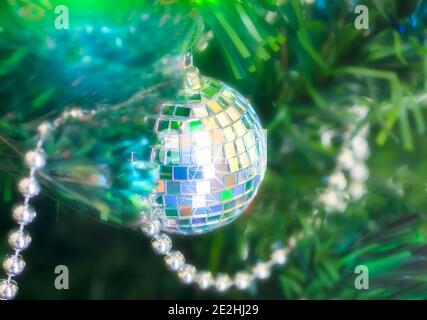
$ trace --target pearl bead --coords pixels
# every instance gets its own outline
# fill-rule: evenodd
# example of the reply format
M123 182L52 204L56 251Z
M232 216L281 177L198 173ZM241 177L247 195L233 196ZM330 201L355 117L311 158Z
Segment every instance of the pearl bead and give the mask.
M172 247L172 242L169 236L165 234L160 234L153 238L152 241L152 245L155 251L159 254L167 254L170 250Z
M366 166L362 163L357 163L352 169L350 173L352 178L356 181L363 182L367 180L369 176L369 172Z
M330 175L328 179L328 183L330 186L339 190L344 190L347 184L347 181L343 173L344 172L338 171Z
M40 169L44 167L46 163L46 156L43 151L39 151L35 150L34 151L30 151L25 154L25 163L31 168Z
M17 293L18 289L18 287L15 281L11 280L0 279L0 300L9 300L14 299Z
M38 128L38 130L39 134L42 139L46 138L46 137L49 133L52 128L51 124L47 122L43 122L45 123L40 124Z
M40 187L37 181L33 178L27 178L29 177L25 178L24 178L19 182L18 187L19 191L25 196L33 197L39 194L40 190Z
M197 272L195 267L191 265L187 264L185 265L184 265L178 273L178 276L184 284L189 284L193 282L196 276L196 272Z
M78 108L74 108L69 111L69 116L73 117L74 118L81 118L85 115L84 114L83 110L82 110Z
M254 267L252 271L253 271L255 277L259 279L267 279L270 275L271 272L269 264L264 262L258 262Z
M275 264L279 265L282 265L286 263L287 257L287 250L284 248L280 248L272 252L271 259Z
M35 211L32 207L28 205L27 207L23 204L14 207L12 211L12 216L13 218L17 223L26 225L32 222L36 216L36 212Z
M369 157L370 149L369 151L369 146L366 140L362 137L358 136L353 139L351 143L351 146L354 152L354 156L357 160L361 160L361 161L365 160Z
M349 193L353 200L359 200L364 195L366 191L365 184L360 182L354 182L350 184L349 189Z
M14 276L18 275L22 273L25 267L25 262L21 255L14 256L16 255L9 255L4 259L3 263L3 267L6 272L7 273L13 276Z
M244 272L240 272L235 275L234 282L237 289L241 290L245 290L249 288L253 280L252 276L248 273Z
M142 226L142 230L144 234L150 237L152 237L156 235L160 232L161 226L160 220L152 218L154 219L150 219L150 220L147 224Z
M181 252L177 251L171 251L166 255L164 259L167 266L171 271L177 271L181 269L185 263L185 258L183 254Z
M8 237L8 242L11 247L16 250L24 250L30 245L31 241L31 236L26 232L18 229L11 232Z
M329 211L332 210L340 210L344 203L344 201L342 201L342 198L338 192L332 191L327 191L320 196L319 200L325 205L325 209Z
M355 161L354 158L352 151L349 149L344 149L338 156L337 161L339 166L346 170L350 170L353 166Z
M204 290L209 288L213 283L214 281L211 272L207 271L201 271L203 272L199 272L196 276L196 280L195 280L199 287Z
M216 290L220 292L223 292L229 289L233 283L230 277L226 274L219 274L216 279L215 284Z

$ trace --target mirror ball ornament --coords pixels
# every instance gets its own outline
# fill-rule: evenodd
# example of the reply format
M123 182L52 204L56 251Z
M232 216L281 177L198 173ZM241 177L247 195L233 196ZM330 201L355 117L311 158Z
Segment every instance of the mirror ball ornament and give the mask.
M191 66L186 73L186 88L178 94L173 102L162 104L159 113L151 119L152 125L158 135L159 143L152 149L151 160L159 166L157 185L152 194L153 215L160 219L162 231L189 235L204 233L228 224L243 213L255 196L266 171L266 138L259 119L250 103L240 93L219 81L205 77L199 77L197 68Z

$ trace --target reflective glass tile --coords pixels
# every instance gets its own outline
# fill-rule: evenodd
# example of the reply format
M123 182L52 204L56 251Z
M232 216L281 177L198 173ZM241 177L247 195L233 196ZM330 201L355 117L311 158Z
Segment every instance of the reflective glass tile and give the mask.
M206 220L206 218L193 218L192 220L192 224L198 225L199 224L204 224Z
M192 110L195 117L199 118L203 118L208 116L208 113L205 106L197 106L199 107L194 107Z
M184 227L180 227L180 230L191 230L191 227L188 226L191 226L191 220L189 219L181 219L178 221L179 225L181 225Z
M215 129L217 127L216 124L215 119L211 117L207 118L204 118L201 120L204 128L208 130Z
M242 153L239 157L240 166L242 169L246 169L249 165L249 160L246 154L247 153Z
M241 118L241 119L246 129L250 130L251 128L252 130L251 122L248 120L246 115L242 117Z
M186 217L191 216L192 212L192 207L190 206L183 206L179 208L179 211L180 217Z
M212 140L213 144L220 145L222 145L225 141L224 135L222 130L213 130L212 135Z
M223 202L228 200L228 199L232 198L233 194L232 189L228 189L221 192L221 201L223 201Z
M230 121L225 112L221 112L223 113L218 114L216 118L217 118L217 120L221 126L221 127L225 127L229 125Z
M239 170L238 160L237 157L236 157L229 159L229 166L230 172L235 172Z
M255 143L254 141L252 132L248 132L244 137L245 145L246 143L247 148L251 148Z
M235 121L239 119L240 117L239 113L238 112L235 108L231 106L232 107L229 107L226 111L227 114L232 121Z
M207 104L211 110L215 113L221 112L222 108L216 101L212 100L207 103Z
M168 194L180 194L180 184L179 182L167 181L166 184L166 189Z
M213 216L208 216L207 221L208 219L208 223L209 222L215 223L219 221L221 216L219 215L211 215Z
M243 121L238 120L238 121L234 123L233 127L235 132L236 132L237 136L240 137L244 135L247 131L247 130L244 126L242 122Z
M203 173L200 167L189 167L189 179L194 180L198 180L203 179Z
M175 106L173 105L166 105L163 110L162 114L164 115L168 115L169 116L174 114Z
M253 186L253 181L252 179L250 180L247 182L246 181L245 187L245 191L246 191L250 190Z
M191 152L188 151L184 152L184 151L180 153L180 164L184 165L192 163L191 162Z
M245 152L246 149L242 139L240 138L239 138L235 140L236 150L237 150L237 154L241 154L241 153Z
M182 107L177 107L175 111L175 115L177 116L184 117L189 117L191 109L190 108Z
M182 122L180 121L173 120L175 121L171 121L170 126L171 129L174 130L179 130L181 128L182 124Z
M224 129L224 135L227 142L231 142L235 140L236 138L236 137L232 129L230 128L232 127L228 127Z
M202 126L202 124L201 120L193 120L195 121L190 121L189 124L190 131L192 132L196 131L201 130Z
M233 99L235 98L235 94L228 89L224 89L222 92L222 94L228 98Z
M226 159L228 159L232 158L236 156L236 153L235 148L233 143L228 143L224 144L224 152Z
M209 209L205 207L203 208L195 208L194 210L194 214L195 216L200 215L207 215L209 213Z
M166 192L165 191L164 182L163 180L159 180L157 184L157 192L162 193Z
M169 121L163 120L165 121L159 121L157 131L159 132L168 130L169 126Z
M233 196L236 197L244 193L245 189L244 191L244 185L242 184L240 185L238 185L233 188Z
M181 182L181 193L186 194L194 194L196 191L196 182L192 181L185 181ZM199 193L198 190L197 193Z
M225 177L224 178L224 183L226 188L231 187L232 187L237 183L235 174L230 174Z
M216 99L217 101L221 106L225 108L229 106L229 104L227 100L220 96Z
M225 203L224 204L224 211L227 211L233 209L235 206L235 201L233 200Z
M172 166L162 166L164 165L160 166L159 173L160 179L172 179Z
M212 214L213 213L222 211L223 207L222 204L217 204L219 205L215 205L210 207L209 208Z
M240 171L237 173L238 182L239 184L247 181L248 177L248 171L249 170L245 169Z
M178 210L176 209L165 209L165 212L166 216L171 217L176 217L180 216L178 214Z
M173 176L174 180L187 180L187 167L185 166L174 166L173 169Z
M164 200L164 203L166 207L171 208L176 208L178 203L177 201L177 197L173 195L165 195L163 196Z

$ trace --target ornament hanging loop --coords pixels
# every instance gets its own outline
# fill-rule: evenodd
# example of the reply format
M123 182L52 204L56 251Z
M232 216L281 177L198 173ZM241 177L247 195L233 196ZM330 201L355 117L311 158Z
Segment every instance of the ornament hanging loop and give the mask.
M196 91L201 89L202 85L202 83L199 71L193 64L193 58L192 49L191 49L185 54L184 59L184 81L185 89L189 90L190 91Z
M184 68L187 68L193 66L193 56L192 49L189 49L184 56L184 60L183 62Z

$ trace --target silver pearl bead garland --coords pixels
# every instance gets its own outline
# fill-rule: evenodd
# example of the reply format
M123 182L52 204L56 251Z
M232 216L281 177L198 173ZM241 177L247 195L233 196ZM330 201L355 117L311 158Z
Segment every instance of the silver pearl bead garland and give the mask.
M7 279L0 279L0 300L6 300L14 299L18 291L18 285L13 278L23 272L25 268L25 262L20 253L30 245L31 237L25 230L25 226L31 223L36 217L36 213L30 204L30 200L39 194L41 189L36 177L36 173L45 166L47 159L43 147L44 142L51 132L63 124L69 118L82 119L86 120L103 109L95 111L89 111L74 109L65 112L59 117L53 121L53 125L47 122L40 125L38 129L38 140L35 149L26 153L24 157L25 162L29 169L29 176L22 179L18 184L18 189L24 197L24 201L12 209L12 217L20 227L10 232L8 236L8 242L14 252L4 259L2 265L7 275ZM273 250L269 260L256 263L249 271L239 271L233 276L223 273L215 275L208 271L198 271L196 267L187 263L185 257L180 251L172 250L173 246L172 241L169 236L161 232L161 222L156 218L154 209L153 216L145 220L141 228L142 232L151 239L152 246L156 253L164 256L164 261L168 269L176 273L179 279L185 284L196 283L200 289L205 290L213 287L219 292L225 292L233 287L239 290L249 290L256 279L264 280L270 277L273 267L285 265L288 255L296 245L297 239L301 239L304 235L300 233L288 239L286 246L278 247ZM346 133L343 147L337 158L337 165L333 172L327 179L328 183L326 190L319 195L318 199L327 211L344 211L350 199L359 200L366 192L365 184L369 174L368 170L364 162L369 156L369 148L366 138L368 127L364 127L355 137L350 138L350 132ZM366 108L360 107L354 107L354 113L362 119L366 115ZM317 222L314 211L312 221L315 225ZM331 139L322 139L323 142Z
M14 278L24 271L26 264L20 253L24 250L27 249L31 242L31 236L25 231L25 227L32 222L36 217L36 212L30 204L30 200L40 193L41 188L36 176L37 171L41 170L45 165L47 160L43 145L46 139L53 130L63 124L69 117L73 118L80 119L94 114L93 110L89 112L78 109L65 112L54 121L53 125L47 122L41 124L38 128L38 138L35 149L27 152L24 156L24 161L29 170L29 175L21 179L18 184L18 189L24 198L22 203L16 206L12 210L12 218L18 223L19 227L8 234L8 243L13 250L13 253L5 257L2 263L2 266L7 275L7 279L0 279L0 300L10 300L15 298L18 292L18 286Z
M18 284L12 279L24 271L26 263L20 253L24 250L27 249L31 242L31 238L24 228L34 220L36 216L35 210L31 207L29 203L31 199L39 194L40 190L40 186L36 177L36 172L44 167L46 163L46 157L42 147L48 132L49 125L43 123L39 128L39 137L35 149L26 153L24 157L25 162L29 169L29 176L22 179L18 184L18 190L23 195L24 199L23 203L14 207L12 211L12 217L18 223L19 228L11 232L8 237L8 242L13 250L12 254L7 256L3 261L2 266L7 275L7 279L0 279L0 300L6 300L14 299L18 291Z

